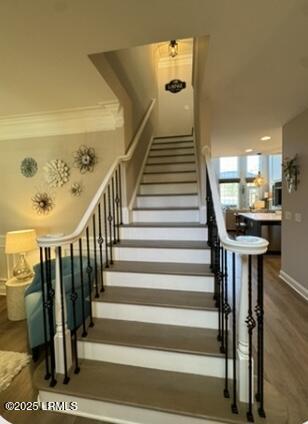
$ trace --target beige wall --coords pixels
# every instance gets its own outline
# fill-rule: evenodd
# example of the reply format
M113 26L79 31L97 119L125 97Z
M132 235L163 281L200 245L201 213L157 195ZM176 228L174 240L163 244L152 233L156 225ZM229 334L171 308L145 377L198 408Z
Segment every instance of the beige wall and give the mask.
M283 211L282 234L282 270L293 279L306 289L308 294L307 254L308 216L308 151L308 108L307 110L286 124L283 128L283 158L291 157L297 154L299 159L300 171L300 181L297 192L289 194L287 191L285 182L283 182ZM297 213L301 214L301 218L302 222L295 222L295 215ZM292 219L286 220L286 212L290 212Z
M138 47L93 55L90 58L103 77L108 83L118 99L124 110L125 132L125 145L127 151L140 124L153 98L157 98L157 84L153 49L152 45ZM156 105L150 119L143 133L138 146L130 162L126 164L124 171L126 184L124 199L124 206L129 204L135 187L144 155L153 133L157 119L157 109Z
M190 134L193 126L193 100L192 77L192 63L179 63L176 59L168 59L169 65L165 67L165 60L163 64L158 63L158 129L157 133L159 136L180 135ZM175 94L165 90L165 85L175 78L186 82L186 88Z
M132 103L132 125L133 133L136 132L143 117L147 109L151 99L157 97L157 84L155 70L155 65L153 47L152 45L146 45L133 48L120 50L113 52L105 53L110 63L123 85ZM154 123L155 112L154 112L151 119Z
M95 133L67 135L4 141L0 145L0 176L1 186L0 209L0 234L4 234L8 231L34 227L39 233L62 232L68 232L74 229L87 207L107 171L116 157L124 151L122 128L118 130ZM61 188L53 189L56 205L53 211L48 215L39 215L32 209L31 197L39 190L49 190L44 178L43 167L48 160L61 159L67 162L71 169L69 182ZM82 144L94 147L99 160L93 173L81 175L78 169L73 167L73 153ZM36 160L39 168L37 174L31 178L24 177L20 171L20 164L23 159L30 156ZM82 182L85 190L79 198L72 197L68 190L72 182Z

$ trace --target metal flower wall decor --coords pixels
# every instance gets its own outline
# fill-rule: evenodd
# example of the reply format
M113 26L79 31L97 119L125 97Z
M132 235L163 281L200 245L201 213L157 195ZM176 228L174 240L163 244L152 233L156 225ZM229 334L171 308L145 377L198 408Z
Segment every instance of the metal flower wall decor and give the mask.
M70 173L70 169L66 162L63 162L65 161L58 159L56 159L49 162L44 166L45 178L49 186L54 188L61 187L69 181Z
M51 212L55 205L54 201L50 194L46 192L37 192L32 198L32 202L33 208L38 214L43 215L49 214Z
M73 197L79 197L81 194L83 190L83 187L81 183L74 183L71 185L70 192Z
M28 178L31 177L32 177L37 173L38 167L36 160L30 157L27 157L22 160L20 167L22 175Z
M79 169L81 174L84 174L88 172L93 172L95 166L98 160L95 152L94 148L83 145L79 147L79 148L74 154L74 166Z
M286 158L283 162L283 174L285 178L287 185L288 192L291 193L297 190L298 182L299 184L299 171L298 158L296 154L294 157L290 158Z

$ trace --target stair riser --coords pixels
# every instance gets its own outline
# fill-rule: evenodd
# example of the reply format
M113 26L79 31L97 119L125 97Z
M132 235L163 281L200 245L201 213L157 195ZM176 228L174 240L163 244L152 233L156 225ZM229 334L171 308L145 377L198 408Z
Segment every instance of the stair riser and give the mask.
M177 194L193 192L197 192L197 183L196 183L190 182L192 183L187 183L183 184L179 183L159 184L141 184L139 190L141 195L142 194Z
M188 147L192 148L194 147L192 141L188 141L184 142L178 142L160 143L153 143L150 151L157 150L168 148L179 148Z
M155 165L147 165L145 168L145 172L159 172L157 173L164 172L169 172L190 171L195 171L196 167L195 163L182 163L184 164L178 163L180 164L175 164Z
M133 211L133 222L193 222L199 222L200 219L199 214L199 210L156 210L158 211L152 210L140 210L138 211Z
M161 289L185 291L204 292L214 293L214 278L211 276L191 276L181 275L159 274L141 273L119 272L112 272L104 271L104 281L107 286L131 287L138 288Z
M218 329L218 314L216 310L197 310L180 308L166 307L126 304L92 301L93 311L93 316L97 318L115 319L131 321L154 323L189 327L193 327L214 329Z
M120 235L121 239L142 240L184 240L207 241L207 228L177 227L121 227L120 230Z
M186 155L171 156L163 157L148 157L147 164L148 165L155 163L161 164L166 163L173 163L191 161L195 161L195 156L186 154Z
M194 172L186 172L182 173L172 173L150 174L144 174L142 178L142 182L160 182L189 181L196 181L197 177L196 173Z
M114 247L114 260L128 261L157 262L189 263L210 264L210 251L206 249L176 249L150 248L146 248Z
M155 150L151 150L149 154L149 158L159 156L182 155L187 155L194 154L194 148L179 148L177 149L165 149Z
M136 203L138 208L154 207L166 207L164 208L173 207L198 207L199 204L197 195L190 196L181 195L183 196L155 196L151 197L149 196L143 197L137 196ZM193 238L190 240L194 240Z
M140 407L130 406L109 402L102 401L71 395L66 395L62 393L57 393L40 390L39 393L39 400L42 402L65 402L69 404L72 402L76 402L78 406L78 410L69 410L71 415L86 417L106 422L121 424L156 424L160 423L167 424L221 424L217 421L170 413L161 412L156 410L147 409Z
M136 366L167 371L195 374L199 375L223 378L225 369L225 362L223 357L175 352L151 348L143 348L108 344L88 341L86 339L78 341L78 353L80 358L99 361L115 363L125 365Z

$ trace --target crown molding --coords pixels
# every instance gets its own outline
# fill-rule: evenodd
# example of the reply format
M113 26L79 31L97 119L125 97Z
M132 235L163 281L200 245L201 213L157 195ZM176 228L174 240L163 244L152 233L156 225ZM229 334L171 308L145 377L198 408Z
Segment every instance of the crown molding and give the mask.
M88 132L111 131L123 126L124 121L122 108L116 100L115 102L100 103L95 106L90 106L79 108L65 109L34 114L4 116L0 118L0 140L24 139L35 137L42 137L58 135L74 134Z

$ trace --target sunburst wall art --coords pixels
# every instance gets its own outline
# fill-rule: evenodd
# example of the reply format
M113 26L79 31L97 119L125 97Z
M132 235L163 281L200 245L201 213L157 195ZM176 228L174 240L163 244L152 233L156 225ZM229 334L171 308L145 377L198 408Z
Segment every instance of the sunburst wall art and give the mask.
M33 208L37 213L38 214L42 215L46 215L50 213L54 207L55 205L54 200L51 195L46 192L37 192L32 198L32 202Z
M79 169L81 174L84 174L89 172L93 172L95 166L98 160L95 152L94 148L83 145L79 147L79 148L74 154L74 166Z

